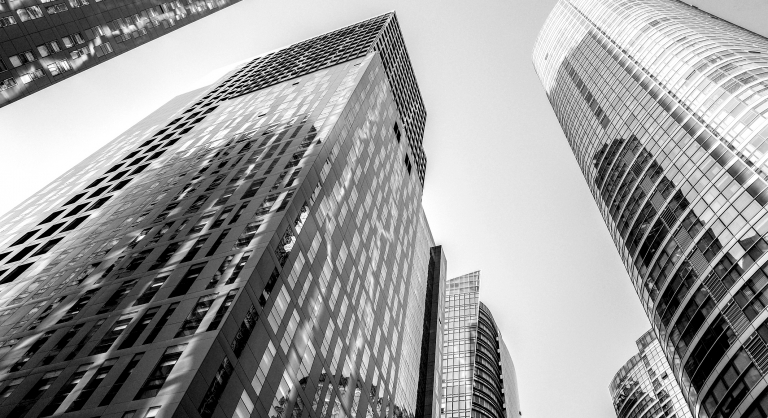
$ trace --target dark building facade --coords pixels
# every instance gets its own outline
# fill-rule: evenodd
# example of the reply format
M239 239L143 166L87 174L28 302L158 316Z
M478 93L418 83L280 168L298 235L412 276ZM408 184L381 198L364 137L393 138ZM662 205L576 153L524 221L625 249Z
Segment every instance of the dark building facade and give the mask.
M445 295L445 319L443 345L443 397L442 416L448 418L509 418L521 416L515 369L510 355L500 332L490 311L479 299L480 272L476 271L447 281Z
M444 257L435 245L421 205L422 181L417 165L421 137L414 138L400 110L421 94L401 74L414 81L394 13L389 13L252 60L210 86L176 97L0 219L0 416L131 417L411 417L422 405L439 404L439 399L425 400L418 390L440 395L422 382L424 365L440 366L434 326L434 298L442 298Z
M0 2L0 107L31 94L159 37L171 31L209 15L240 0L175 0L171 1L151 0L43 0L24 1L11 0Z
M603 0L563 0L558 3L541 31L534 50L534 65L566 137L592 193L693 416L700 418L768 417L768 286L767 271L768 193L766 154L768 131L768 40L676 0L607 1Z
M611 382L609 388L617 418L689 418L693 417L677 382L674 378L672 370L661 347L653 331L649 331L636 341L638 352L617 373Z

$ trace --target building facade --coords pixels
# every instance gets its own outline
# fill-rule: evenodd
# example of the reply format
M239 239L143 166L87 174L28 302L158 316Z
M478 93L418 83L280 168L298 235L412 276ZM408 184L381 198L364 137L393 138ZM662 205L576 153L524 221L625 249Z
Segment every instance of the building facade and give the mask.
M240 0L178 0L166 1L144 0L52 0L15 1L0 1L0 107L22 98L159 37L171 31L209 15Z
M674 377L670 366L653 330L647 332L640 338L636 342L639 351L617 373L610 384L609 388L617 418L692 418L690 410Z
M451 279L446 282L445 303L445 320L443 344L443 397L442 416L448 418L510 418L522 415L520 411L515 370L511 358L490 310L479 299L480 272L478 271Z
M766 151L768 147L768 40L676 0L560 0L548 18L534 46L533 62L547 95L613 239L693 416L699 417L768 417L768 345L766 256L768 245L764 237L768 229Z
M176 97L0 219L0 416L145 417L412 417L417 409L440 402L423 398L436 391L425 367L439 362L438 344L430 340L435 298L441 298L443 275L430 267L444 264L443 253L436 248L421 204L422 182L414 149L422 150L400 109L419 95L394 13L389 13L254 59L210 86Z

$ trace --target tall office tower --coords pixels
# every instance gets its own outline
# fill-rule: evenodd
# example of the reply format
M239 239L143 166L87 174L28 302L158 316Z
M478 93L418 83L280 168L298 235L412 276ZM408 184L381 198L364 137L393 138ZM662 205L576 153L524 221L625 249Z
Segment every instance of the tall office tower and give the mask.
M609 388L615 410L618 418L692 418L689 408L684 399L679 385L673 376L671 368L655 335L652 330L647 332L640 338L636 342L639 352L630 359L617 373L610 384Z
M10 0L0 2L0 107L31 94L109 59L213 13L241 0L181 0L163 1L141 0L38 0L22 2Z
M447 281L445 295L445 314L443 348L443 395L442 418L509 418L521 416L517 388L517 384L514 366L500 332L489 309L479 299L480 272L476 271Z
M255 58L212 85L175 98L1 218L0 257L0 416L211 417L412 417L419 406L419 392L432 343L423 339L435 289L441 291L429 264L441 262L421 206L422 180L413 167L420 138L411 137L401 107L418 95L394 12Z
M694 417L768 417L768 328L766 307L768 300L767 256L768 200L766 157L768 132L768 40L675 0L561 0L548 18L533 51L534 66L633 283Z

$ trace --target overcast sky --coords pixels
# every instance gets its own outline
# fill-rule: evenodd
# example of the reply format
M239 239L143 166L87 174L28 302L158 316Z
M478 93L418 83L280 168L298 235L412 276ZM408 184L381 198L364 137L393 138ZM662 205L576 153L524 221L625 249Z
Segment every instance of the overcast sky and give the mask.
M396 10L428 113L424 147L428 158L424 204L436 241L446 249L450 277L481 269L481 299L490 307L502 331L516 365L524 417L615 418L607 388L615 372L636 352L634 340L650 327L531 64L531 52L535 37L556 0L466 1L380 1L338 0L276 1L246 0L0 110L0 139L3 148L0 169L0 214L7 211L174 96L204 83L229 64L392 10ZM760 33L768 14L768 4L761 0L699 0L692 3Z

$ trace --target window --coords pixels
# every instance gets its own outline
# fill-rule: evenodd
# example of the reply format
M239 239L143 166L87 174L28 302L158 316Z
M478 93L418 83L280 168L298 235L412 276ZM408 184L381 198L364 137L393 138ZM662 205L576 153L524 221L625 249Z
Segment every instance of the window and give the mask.
M226 283L228 285L234 283L239 276L245 265L248 261L252 252L251 250L244 252Z
M181 356L187 344L184 344L168 347L138 393L134 398L134 400L144 399L153 397L157 395L167 379L178 360Z
M213 303L215 299L215 293L208 295L199 298L193 309L182 324L179 330L176 334L174 338L178 338L195 334L199 326Z
M248 311L236 334L230 346L235 356L239 358L247 342L250 337L255 325L259 318L256 308L252 305Z
M47 365L53 362L57 356L71 341L76 335L83 326L85 324L81 323L82 324L77 324L68 330L64 335L48 353L42 362L43 365Z
M37 49L41 57L45 57L56 52L59 52L60 50L58 43L55 41L51 41L44 44L37 46Z
M72 305L66 313L57 323L58 324L64 323L69 321L73 319L87 304L93 296L99 289L92 289L87 291L78 299L76 303Z
M99 310L96 315L111 312L120 305L120 304L131 291L135 285L138 281L138 279L134 279L123 282L118 288Z
M4 399L10 396L14 390L24 379L25 378L19 378L12 380L8 385L4 387L2 391L0 391L0 399Z
M182 278L168 297L171 298L182 295L186 294L191 287L194 283L202 271L206 264L205 262L191 266L190 268Z
M39 6L29 6L31 7L22 8L17 10L17 14L18 14L21 21L23 22L25 21L37 19L43 16L42 11Z
M50 73L54 76L56 76L71 70L71 67L68 61L62 60L48 65L47 67Z
M230 290L222 303L218 309L213 319L209 325L206 331L212 331L217 329L224 317L228 311L237 293L238 289Z
M195 242L184 257L180 262L182 263L192 261L195 257L199 251L205 244L205 243L210 236L210 234L206 234L199 237Z
M247 207L250 202L248 201L247 201L242 203L240 207L230 221L229 224L233 224L238 221L243 212Z
M50 6L49 5L46 9L47 13L50 14L55 14L63 12L68 10L67 6L63 3L62 3L54 5Z
M16 24L16 19L12 16L2 16L4 17L0 17L0 27L5 27L10 26ZM0 71L4 71L4 69L0 68Z
M163 266L170 260L181 245L178 241L167 246L160 255L150 267L149 270L154 270L159 268Z
M160 276L154 279L150 285L144 292L136 301L133 306L139 306L150 302L156 294L166 281L170 274L169 273Z
M34 80L44 77L44 73L42 69L33 69L31 72L24 74L20 77L20 79L24 84L28 84Z
M74 401L70 405L66 411L67 412L77 411L81 409L89 399L93 392L102 384L104 379L117 361L117 358L112 358L107 360L99 367L95 373L82 389L80 393Z
M140 361L144 354L145 353L136 353L133 357L121 374L120 374L115 382L108 392L99 404L99 407L109 405L116 395L121 389L123 385L127 380Z
M158 306L149 309L145 312L137 323L128 335L124 340L119 347L120 350L128 348L133 347L136 342L143 332L148 326L151 322L161 307Z
M198 411L203 418L208 418L212 417L214 411L233 372L233 367L227 356L225 356L207 391L204 396Z
M209 250L206 255L206 257L209 257L215 254L217 250L230 231L229 227L228 229L223 230L219 236Z
M31 50L28 50L15 55L9 57L9 61L10 61L14 68L21 66L21 65L35 61L36 59Z
M70 352L64 360L67 361L74 359L77 355L83 348L86 344L90 342L93 336L98 330L105 321L105 319L101 319L94 322L93 325L86 334L80 341L74 349Z
M64 385L60 389L52 399L50 403L43 409L39 416L43 417L53 415L82 379L91 365L91 363L80 365L75 372Z
M171 304L163 315L159 320L147 337L143 344L149 344L153 342L157 336L162 330L164 326L170 318L175 311L179 304L178 302Z
M258 230L261 224L260 221L255 221L247 224L241 234L238 238L233 250L240 249L244 248L248 246Z
M0 91L3 91L11 88L15 86L16 86L16 82L14 78L7 78L0 81Z
M105 353L110 349L112 345L126 329L133 318L133 314L120 316L110 330L94 348L89 355L93 355Z
M22 417L26 414L51 386L61 373L63 369L52 371L44 374L8 415L9 416L13 416Z
M222 212L218 217L211 227L210 230L215 229L219 227L223 224L227 217L230 212L234 209L234 205L232 205L224 208Z
M45 333L36 340L23 355L9 370L10 374L11 373L18 371L33 357L55 332L56 331L49 331Z

